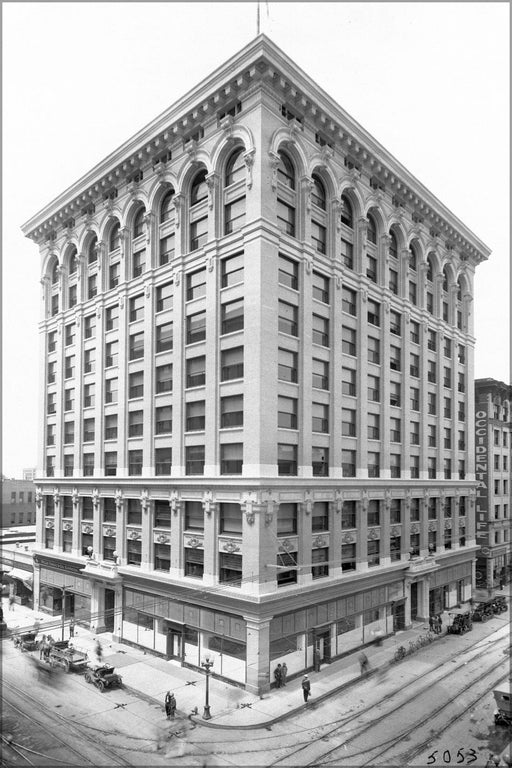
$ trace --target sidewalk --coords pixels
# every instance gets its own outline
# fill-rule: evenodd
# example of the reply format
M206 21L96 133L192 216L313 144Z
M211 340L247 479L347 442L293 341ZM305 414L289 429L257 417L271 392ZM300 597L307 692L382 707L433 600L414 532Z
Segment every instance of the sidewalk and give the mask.
M181 667L178 662L170 661L147 654L144 650L113 641L111 633L94 634L76 625L73 641L75 647L88 651L91 665L96 663L95 646L99 639L103 652L103 662L115 666L122 676L125 688L153 705L158 704L162 707L166 691L174 692L177 702L177 721L196 712L195 722L215 728L243 728L267 727L304 709L301 685L302 675L288 682L285 688L274 689L260 697L251 694L242 689L211 677L209 683L210 693L209 698L212 720L202 720L205 697L205 675L194 670ZM311 704L315 704L336 694L361 679L358 656L362 649L358 648L352 653L330 664L323 665L320 671L308 673L311 683ZM400 645L407 646L408 642L428 630L428 622L416 622L411 629L400 631L385 639L381 646L370 645L364 648L370 664L368 677L392 664L396 648ZM35 620L40 620L40 634L51 633L56 640L61 638L60 617L49 617L41 613L37 614L28 608L16 605L13 611L9 611L4 600L4 618L10 630L31 631ZM443 637L449 622L448 612L443 612ZM66 624L65 639L69 638L69 628Z

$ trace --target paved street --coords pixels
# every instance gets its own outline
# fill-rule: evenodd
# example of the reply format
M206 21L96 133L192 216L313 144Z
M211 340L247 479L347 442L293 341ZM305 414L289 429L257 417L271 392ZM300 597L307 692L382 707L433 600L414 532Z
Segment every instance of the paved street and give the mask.
M509 673L509 612L477 625L463 636L445 635L398 663L391 663L397 644L405 644L424 632L421 625L386 640L381 649L369 648L370 674L361 679L355 654L325 667L318 674L312 673L312 698L305 709L300 692L300 681L291 681L284 689L273 690L260 700L235 687L213 679L213 720L201 720L204 676L111 640L109 635L100 635L106 661L115 665L128 685L101 693L76 673L56 675L49 683L37 673L31 660L39 654L21 653L8 638L2 641L4 684L2 722L4 757L10 766L27 765L26 759L37 765L57 765L59 760L75 765L263 766L354 765L484 765L490 752L503 752L507 747L508 729L494 726L492 688ZM171 687L177 692L178 712L175 722L167 722L163 710L162 692ZM33 613L20 609L5 617L19 629L35 619ZM86 644L93 662L95 637L80 627L74 645ZM48 619L57 638L58 619ZM13 740L11 746L5 749L5 734ZM190 715L196 705L200 716Z

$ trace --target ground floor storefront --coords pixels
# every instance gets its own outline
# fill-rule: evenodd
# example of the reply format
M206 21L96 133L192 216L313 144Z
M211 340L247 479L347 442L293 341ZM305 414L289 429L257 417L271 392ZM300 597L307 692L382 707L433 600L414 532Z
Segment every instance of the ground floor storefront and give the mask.
M512 582L512 552L509 545L491 548L483 547L477 556L476 569L476 585L477 589L486 589L491 590L495 588L500 588L505 584Z

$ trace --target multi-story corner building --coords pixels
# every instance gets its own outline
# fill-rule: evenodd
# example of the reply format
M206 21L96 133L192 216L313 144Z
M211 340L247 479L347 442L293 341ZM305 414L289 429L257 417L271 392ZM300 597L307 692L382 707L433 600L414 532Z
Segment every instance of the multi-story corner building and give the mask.
M314 650L326 662L370 640L376 628L386 632L471 597L476 551L474 513L473 279L476 265L490 254L488 248L371 136L267 38L261 35L27 222L22 231L40 246L43 294L41 330L41 429L35 593L41 607L51 611L65 590L77 620L196 668L207 653L214 659L213 672L257 692L267 689L275 663L286 660L291 675L311 667Z
M35 486L32 481L25 480L2 478L2 501L1 524L2 528L14 526L34 525L36 519Z
M511 470L510 466L511 456L512 422L511 412L512 396L512 386L491 378L475 380L475 426L476 476L478 483L476 505L476 541L481 549L477 552L476 575L476 587L490 590L511 580L512 562L510 532Z

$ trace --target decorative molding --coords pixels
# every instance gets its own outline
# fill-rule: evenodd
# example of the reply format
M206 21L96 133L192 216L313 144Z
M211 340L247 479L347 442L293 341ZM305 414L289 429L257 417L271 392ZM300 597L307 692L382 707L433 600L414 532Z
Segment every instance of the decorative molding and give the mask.
M272 175L271 176L271 186L274 191L277 189L277 169L279 165L280 161L279 154L270 150L269 153L271 171Z
M451 530L452 526L452 520L450 519L446 519L444 522L444 528L447 530Z
M415 534L419 533L419 525L416 523L412 523L410 526L410 532L411 534Z
M251 189L253 182L253 168L255 157L255 147L243 153L243 159L245 163L247 170L247 178L246 185L248 189Z
M45 521L45 527L48 529L54 529L55 524L53 519L48 519L46 520Z
M342 536L342 541L343 543L347 543L349 544L354 542L355 540L355 536L349 533L346 534Z
M434 521L430 521L428 524L428 531L433 532L433 531L437 531L437 523Z
M328 539L326 537L322 536L318 536L314 538L312 542L312 546L315 548L323 547L328 543Z
M397 537L401 535L401 527L399 526L392 526L390 530L390 535L393 537Z
M77 505L80 499L79 495L78 490L76 487L74 487L71 495L73 507Z
M208 206L210 210L213 209L218 178L218 174L216 172L212 172L206 175L205 180L208 190Z
M103 535L108 537L112 537L116 535L116 528L110 527L108 527L103 529Z
M81 531L86 534L92 534L94 529L93 530L93 526L89 524L82 524Z
M35 495L35 502L38 507L41 505L43 498L42 490L40 486L36 486Z
M242 515L245 515L247 523L252 526L255 521L255 515L254 502L248 500L240 504Z
M65 522L63 525L63 530L68 531L72 531L73 527L73 524L70 522Z
M237 542L233 540L228 540L230 541L223 542L222 545L223 550L229 553L234 553L240 551L240 547L238 543Z
M169 544L170 542L170 536L168 535L163 534L159 534L155 536L155 540L157 543L164 544Z
M98 508L100 501L99 489L95 488L92 491L92 498L93 508L96 509Z
M294 550L297 546L297 544L289 539L283 539L279 544L279 548L278 546L279 551L289 552Z
M141 509L145 514L148 510L149 503L150 499L149 497L149 493L147 489L143 489L141 492L140 499Z
M187 546L195 549L196 548L203 547L203 540L197 537L191 537L185 540L185 546Z
M139 540L142 538L142 534L141 530L135 529L127 529L127 537L133 540Z
M380 529L378 528L370 528L368 532L368 538L371 540L375 540L379 538L380 538Z
M124 496L122 490L120 489L116 489L115 494L115 503L117 510L121 506L124 500Z

